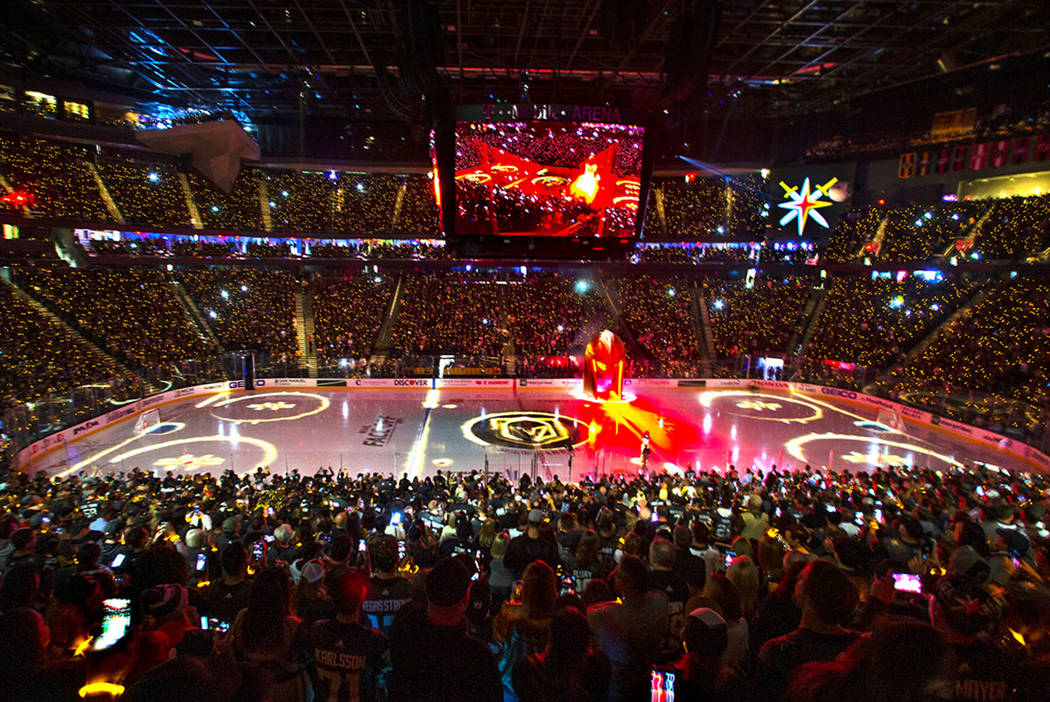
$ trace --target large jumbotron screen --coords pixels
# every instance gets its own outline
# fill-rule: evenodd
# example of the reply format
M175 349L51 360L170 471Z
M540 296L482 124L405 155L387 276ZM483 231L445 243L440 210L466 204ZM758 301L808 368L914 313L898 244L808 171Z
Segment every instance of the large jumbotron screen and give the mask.
M635 236L641 186L644 128L632 125L580 122L536 121L506 122L459 122L455 130L455 186L456 208L455 230L458 235L528 235L578 237L631 237Z

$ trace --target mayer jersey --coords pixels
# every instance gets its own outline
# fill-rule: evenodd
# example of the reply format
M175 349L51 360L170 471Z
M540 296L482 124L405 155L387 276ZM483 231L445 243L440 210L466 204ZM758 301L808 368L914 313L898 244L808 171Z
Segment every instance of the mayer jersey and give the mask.
M394 617L401 608L412 599L412 587L410 582L403 578L384 580L374 576L368 582L366 599L362 604L362 613L369 625L385 634L389 634Z
M307 647L313 659L315 699L319 702L371 702L377 698L376 683L380 669L384 666L388 644L386 638L380 631L355 623L346 623L335 620L326 620L313 624L306 633Z

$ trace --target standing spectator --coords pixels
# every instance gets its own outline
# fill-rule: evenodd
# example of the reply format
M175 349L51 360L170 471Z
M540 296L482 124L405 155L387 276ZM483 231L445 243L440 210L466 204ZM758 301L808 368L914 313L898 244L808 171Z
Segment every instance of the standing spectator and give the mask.
M526 532L512 539L504 556L504 563L514 574L515 578L520 579L527 566L534 561L541 560L553 568L559 563L556 544L546 539L540 528L544 520L544 513L538 509L531 509L528 514Z
M856 587L838 567L828 561L818 560L810 563L802 572L796 588L795 598L802 603L802 615L799 627L787 635L770 640L763 645L759 653L756 695L755 699L768 700L782 700L788 685L799 668L807 662L833 660L857 640L859 634L843 627L853 615L859 600Z
M548 643L551 619L558 592L554 573L550 566L541 560L529 564L523 575L520 602L511 602L504 605L493 627L496 641L502 646L499 664L504 690L504 702L516 702L517 698L512 683L512 674L515 666L529 656L543 650Z
M760 602L751 636L752 651L757 652L766 641L788 634L799 626L801 619L801 609L794 601L793 597L800 574L807 564L805 561L795 561L788 566L776 589Z
M681 653L680 634L685 621L684 610L689 594L689 587L685 580L673 570L676 553L673 545L665 539L659 538L653 540L649 550L649 559L652 569L649 578L649 590L663 592L668 602L668 626L657 657L658 662L665 663L677 659Z
M692 536L690 530L684 525L680 524L673 530L673 538L675 549L675 555L674 572L684 578L691 590L699 590L703 588L706 575L706 567L703 559L691 552L690 547Z
M212 584L209 590L207 607L212 617L231 623L238 613L248 605L251 588L246 579L248 555L247 551L241 543L235 542L226 546L221 553L220 560L224 577L219 582Z
M275 540L268 550L267 554L268 560L272 565L279 561L288 564L295 562L300 556L300 549L291 542L295 533L293 528L288 524L282 524L275 528L273 533Z
M608 660L601 654L592 650L589 643L590 633L585 616L577 608L571 607L557 611L551 621L549 642L544 650L518 663L513 672L514 688L521 702L559 702L564 699L579 702L601 702L606 699L611 672Z
M354 554L354 543L351 536L345 533L338 533L332 538L330 552L331 564L325 579L328 589L334 592L335 584L339 577L350 568L350 564Z
M667 598L663 593L648 591L648 572L643 562L637 556L625 555L615 570L615 588L620 593L622 602L608 602L593 606L588 611L588 621L603 653L611 660L612 672L609 701L622 702L644 699L649 690L651 665L667 628Z
M296 632L300 624L300 620L291 614L291 591L289 577L282 568L270 568L259 574L252 586L248 606L237 615L230 629L233 648L238 658L254 663L265 672L269 683L269 698L275 702L302 702L308 699L309 682L304 669L293 657Z
M690 549L692 553L703 560L705 567L705 574L709 576L724 569L724 561L720 551L711 544L710 530L707 524L695 519L691 525L692 537L692 543Z
M509 599L515 579L513 571L508 568L504 559L509 544L511 540L507 532L502 532L495 537L492 544L491 553L489 583L491 589L493 601L497 603L502 603Z
M396 537L384 535L374 538L368 546L371 565L375 574L368 581L366 598L362 606L362 611L372 627L388 635L397 612L412 599L412 585L397 574L398 558L398 546Z
M999 611L995 602L984 589L968 578L950 574L936 584L929 606L931 623L949 645L954 655L955 700L959 702L980 702L984 700L1007 700L1021 681L1019 667L1014 659L989 641L988 637L994 631Z
M303 566L300 573L299 582L295 584L292 597L292 611L303 623L307 627L319 620L335 618L336 614L335 605L332 598L328 595L324 580L325 570L322 562L318 560L311 560Z
M951 650L935 629L927 624L916 621L905 620L888 624L869 637L861 638L836 660L807 663L802 667L789 689L788 698L794 702L861 702L865 700L893 700L897 702L924 702L939 696L935 692L949 688L949 663ZM986 696L982 693L978 699L1006 699L1006 695L993 692Z
M768 530L769 526L768 515L762 511L763 501L759 495L751 495L748 500L748 509L742 515L743 526L739 534L748 539L758 540L764 536Z
M484 643L468 636L461 626L470 600L470 577L466 568L458 558L441 560L426 576L425 589L427 601L425 607L413 604L404 606L395 619L390 635L390 647L393 672L391 699L401 702L457 702L468 699L479 702L497 702L502 699L500 677L494 656Z
M727 622L714 609L698 608L689 613L681 632L682 646L685 652L679 660L672 665L662 668L661 672L673 674L674 699L703 700L707 702L731 702L741 699L743 690L743 679L738 669L726 663L724 657L728 644Z
M703 595L722 616L727 623L728 643L724 658L729 664L743 666L750 652L750 631L749 622L744 618L739 593L734 583L723 573L716 573L706 580Z
M311 658L310 671L318 702L343 702L349 700L364 702L375 702L378 698L380 672L389 660L387 639L381 632L360 622L361 609L368 587L367 577L359 569L351 568L341 574L335 583L334 598L337 614L334 619L319 621L310 626L305 635L305 645Z

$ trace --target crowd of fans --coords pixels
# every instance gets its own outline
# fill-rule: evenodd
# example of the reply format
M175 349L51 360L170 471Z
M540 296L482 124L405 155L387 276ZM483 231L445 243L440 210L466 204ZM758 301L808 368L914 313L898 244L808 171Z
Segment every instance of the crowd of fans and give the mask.
M434 190L434 183L432 179L420 176L405 176L403 180L404 184L404 193L400 208L397 212L392 228L397 232L418 234L425 237L439 235L439 213L435 199Z
M322 285L314 292L313 305L317 357L320 365L336 365L343 359L353 359L357 365L371 357L380 328L383 324L395 286L395 281L387 276L364 275Z
M580 483L507 478L477 471L414 478L317 470L317 474L158 475L142 472L60 478L7 474L0 502L0 685L11 701L80 699L167 700L480 700L491 702L702 700L789 702L892 700L1026 701L1042 699L1050 679L1050 534L1046 527L1046 476L994 473L986 469L890 466L868 473L734 469L644 477L587 476Z
M263 171L259 173L268 186L270 215L274 230L291 230L312 232L328 230L331 226L337 188L337 182L321 172L283 171Z
M612 318L600 289L585 280L581 281L563 275L539 273L520 279L512 279L506 290L507 312L509 326L517 353L533 360L543 356L561 356L581 353L592 337L602 330L613 326Z
M334 213L334 230L342 232L366 235L390 231L394 229L393 223L399 192L402 187L402 177L386 174L377 174L369 175L344 173L338 176ZM432 193L432 191L418 190L413 193Z
M0 286L0 328L5 329L0 341L0 402L6 405L16 399L23 402L34 402L47 395L67 395L72 388L108 378L119 373L114 366L70 334L58 324L37 312L29 303L19 297L7 286Z
M1050 379L1047 375L1047 359L1050 352L1050 284L1040 277L1019 276L996 283L991 283L987 293L931 343L927 349L903 368L893 374L891 384L897 393L909 394L926 391L939 398L956 397L960 402L943 404L944 411L963 420L983 424L1004 420L999 404L1018 403L1021 407L1015 413L1006 408L1005 419L1020 429L1041 428L1045 412L1033 415L1028 409L1029 404L1045 408L1050 397Z
M974 226L987 209L987 204L974 201L935 206L911 206L898 208L888 211L885 235L878 252L877 258L887 261L917 261L930 260L943 255L951 246L972 236Z
M769 213L769 204L765 195L766 179L759 174L744 174L727 179L727 190L728 233L735 237L748 237L764 231Z
M655 183L654 187L659 189L663 207L663 220L665 224L667 237L671 240L705 238L715 237L724 232L727 222L726 183L722 178L699 178L690 183L679 180L667 180ZM658 209L655 213L651 203L649 214L659 214ZM658 202L657 197L651 197L650 203Z
M189 221L187 202L174 165L163 161L134 159L122 153L105 151L97 160L97 168L102 181L127 224L156 227L186 226Z
M881 208L871 206L846 213L839 221L829 236L824 255L825 260L830 263L841 263L854 262L864 255L866 245L874 239L885 213Z
M395 351L407 355L443 353L483 356L500 356L508 335L504 321L505 307L496 277L489 274L462 272L445 274L422 273L410 275L406 279L398 318L392 333L391 344Z
M788 342L804 323L803 310L813 288L813 280L792 277L783 279L761 279L749 288L743 280L724 280L720 278L704 281L703 293L711 328L715 352L721 359L739 355L762 356L768 354L781 355L788 351Z
M43 302L112 355L137 367L166 367L181 360L203 358L211 352L208 346L186 317L169 283L161 271L154 269L101 269L83 270L35 267L20 267L12 272L30 294Z
M690 307L690 283L679 279L656 280L643 275L630 278L622 277L615 281L624 320L636 340L651 358L635 359L634 364L640 375L652 372L671 377L696 377L700 369L698 339L699 331Z
M0 173L13 188L29 196L25 209L46 217L78 220L83 223L102 223L114 221L90 168L93 162L103 184L126 223L142 226L190 228L198 224L206 229L234 231L262 231L264 226L262 193L266 193L273 231L337 231L358 234L397 232L426 236L438 234L438 218L432 181L425 175L358 174L312 171L291 171L254 167L243 168L228 196L196 171L187 171L190 199L180 183L177 165L159 156L111 150L26 137L0 136ZM187 202L195 203L200 222L193 222ZM24 209L21 205L1 202L3 209Z
M204 228L211 229L243 231L262 231L263 225L259 191L259 177L257 169L242 169L235 180L230 195L224 193L207 179L194 171L187 174L189 185Z
M1050 246L1050 195L1028 197L1014 197L995 200L990 214L977 233L975 248L978 255L983 259L1021 259L1041 253Z
M228 350L254 350L267 359L279 363L293 361L299 352L296 328L296 295L301 285L294 274L281 270L266 270L244 267L232 268L214 267L190 268L180 271L177 277L184 286L223 346Z
M912 274L902 279L898 278L856 276L831 279L823 310L817 322L809 344L803 353L814 359L843 361L878 368L886 367L899 362L904 354L974 294L979 283L963 276L933 282Z
M29 202L27 209L43 216L60 219L74 219L83 222L105 222L111 219L97 183L89 171L92 155L88 147L47 141L35 138L2 135L0 139L0 172L12 188L27 195ZM0 202L0 209L21 209L8 202Z

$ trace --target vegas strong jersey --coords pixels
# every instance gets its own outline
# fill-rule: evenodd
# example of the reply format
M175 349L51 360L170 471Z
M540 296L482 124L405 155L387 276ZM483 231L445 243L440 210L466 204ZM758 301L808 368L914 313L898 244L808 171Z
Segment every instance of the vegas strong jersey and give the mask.
M404 578L383 579L373 576L368 582L366 599L362 604L361 610L363 618L369 625L385 634L389 634L394 617L401 608L412 599L412 584Z

